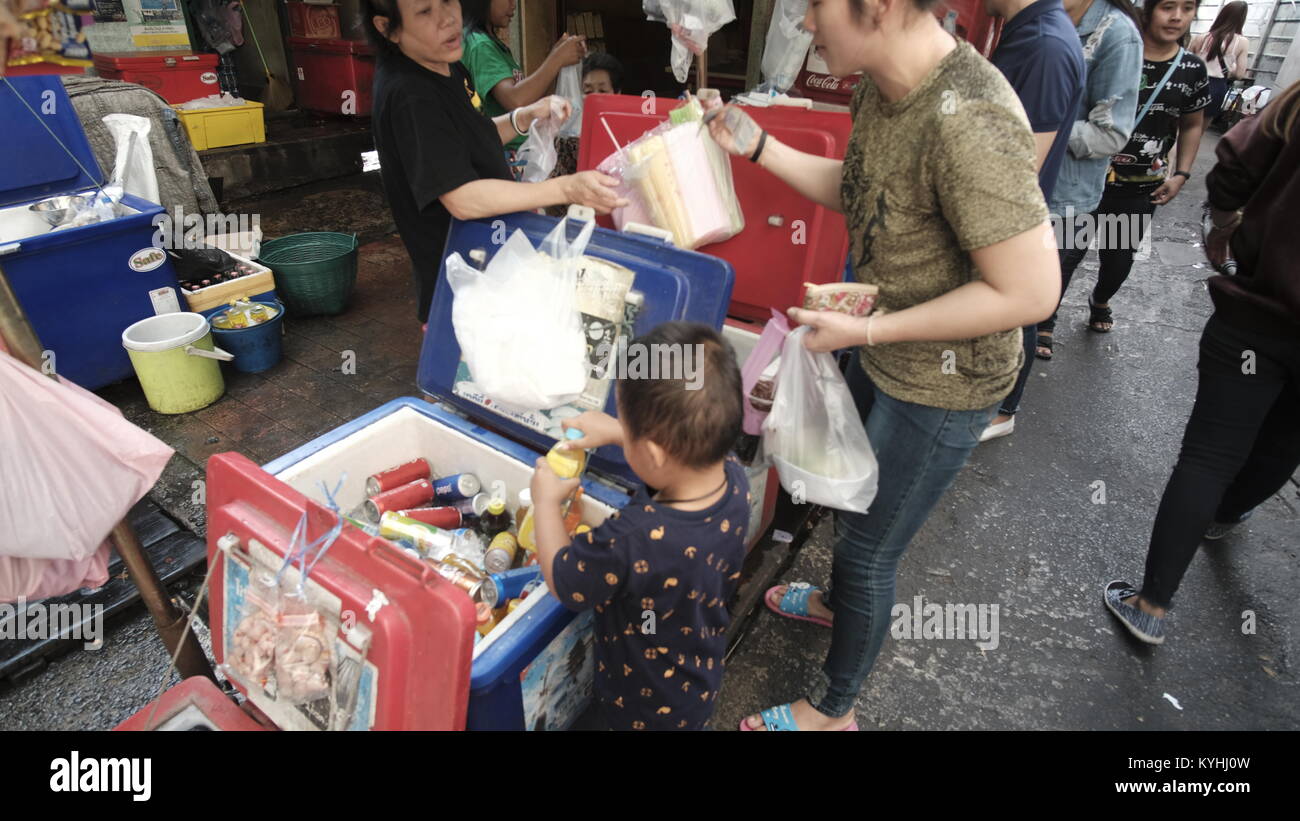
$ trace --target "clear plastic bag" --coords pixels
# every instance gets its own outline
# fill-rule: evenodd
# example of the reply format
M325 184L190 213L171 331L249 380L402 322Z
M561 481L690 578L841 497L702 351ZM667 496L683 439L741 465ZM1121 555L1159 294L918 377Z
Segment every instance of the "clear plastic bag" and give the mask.
M816 504L851 512L866 513L877 492L878 465L850 391L831 354L810 352L802 343L809 330L805 325L789 333L784 344L772 410L763 424L763 444L766 453L776 467L783 486L797 502Z
M522 181L532 183L544 181L549 178L557 162L555 143L563 124L560 117L562 107L558 99L550 97L551 117L537 120L531 126L527 138L517 153L517 158L525 164L521 177Z
M274 689L274 666L278 626L279 586L273 573L255 566L251 570L238 621L232 637L232 654L227 663L237 675L248 683L269 691Z
M305 703L330 697L333 668L332 637L335 630L304 594L298 591L291 591L281 594L277 630L275 634L275 665L276 700L288 703Z
M452 319L456 337L476 387L494 400L517 410L548 409L572 402L581 394L587 383L586 344L577 307L577 269L595 225L587 222L574 240L568 240L567 220L561 220L536 250L520 230L511 235L480 272L456 253L447 258L448 281L454 292Z
M678 82L685 83L688 76L692 57L706 50L709 36L736 18L732 0L643 0L643 10L648 19L667 23L672 32L671 66Z
M583 96L581 79L582 67L581 62L561 68L556 82L556 95L565 99L569 102L571 109L570 115L558 132L558 137L580 137L582 118Z
M801 24L808 7L808 0L776 0L766 38L761 65L762 74L769 87L781 92L788 90L794 83L807 55L813 37L812 33L804 29Z

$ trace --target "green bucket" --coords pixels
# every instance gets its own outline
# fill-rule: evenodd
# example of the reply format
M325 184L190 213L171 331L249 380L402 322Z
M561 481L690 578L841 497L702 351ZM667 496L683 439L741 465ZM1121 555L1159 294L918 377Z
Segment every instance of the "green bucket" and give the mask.
M295 316L332 315L340 313L345 309L355 284L357 268L357 236L331 232L308 232L265 241L262 245L259 256L260 261L273 269L276 293Z

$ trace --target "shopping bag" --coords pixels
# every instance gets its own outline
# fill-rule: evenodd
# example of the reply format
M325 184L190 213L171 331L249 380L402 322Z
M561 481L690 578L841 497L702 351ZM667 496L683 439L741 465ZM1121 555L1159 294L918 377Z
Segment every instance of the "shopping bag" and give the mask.
M672 33L671 66L678 82L685 83L688 77L692 56L703 53L707 48L708 37L728 23L736 19L732 0L643 0L643 10L648 19L667 23Z
M549 178L556 165L557 157L555 142L564 124L560 116L562 107L558 98L552 97L550 101L551 117L534 121L529 131L528 137L517 153L517 159L525 163L521 178L525 182L540 182Z
M581 133L583 96L581 79L582 65L578 63L561 68L556 82L556 95L565 99L569 102L571 109L571 114L559 130L558 137L579 137Z
M761 434L763 423L771 411L775 395L776 369L785 339L790 332L789 326L785 316L773 308L771 320L766 324L757 344L746 360L742 372L743 406L744 415L742 427L745 433L756 436Z
M782 485L796 502L816 504L844 511L866 513L878 489L878 464L846 382L830 353L812 353L803 344L809 329L804 325L785 337L772 410L763 424L763 449L777 469Z
M536 250L522 231L515 231L480 272L456 253L447 258L447 275L454 294L452 313L454 332L476 388L494 400L519 411L555 408L577 399L588 382L586 341L577 307L577 268L594 229L594 222L586 222L575 240L567 239L567 220L561 220Z
M811 45L813 34L802 27L801 23L807 11L808 0L776 0L766 38L761 64L761 71L769 88L781 92L788 90L794 83Z

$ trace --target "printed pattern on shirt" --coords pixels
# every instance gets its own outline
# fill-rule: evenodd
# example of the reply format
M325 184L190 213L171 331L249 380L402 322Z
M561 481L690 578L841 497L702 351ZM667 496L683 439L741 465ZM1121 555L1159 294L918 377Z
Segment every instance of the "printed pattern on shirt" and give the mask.
M1180 117L1204 109L1211 103L1206 64L1192 52L1184 52L1181 61L1143 119L1137 124L1125 148L1112 157L1112 167L1115 173L1115 184L1140 188L1156 188L1169 176L1168 155L1178 136ZM1143 61L1142 77L1137 107L1139 113L1145 107L1153 91L1170 67L1172 59L1163 62Z

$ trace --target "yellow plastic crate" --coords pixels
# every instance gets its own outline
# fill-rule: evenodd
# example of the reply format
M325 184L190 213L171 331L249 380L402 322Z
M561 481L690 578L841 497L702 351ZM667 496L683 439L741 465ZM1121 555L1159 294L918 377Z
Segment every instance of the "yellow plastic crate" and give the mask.
M190 110L176 109L196 150L252 143L265 142L265 128L262 103L249 101L239 106Z

